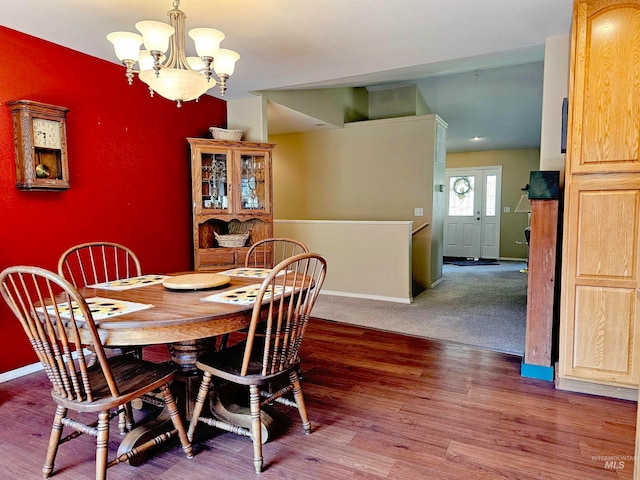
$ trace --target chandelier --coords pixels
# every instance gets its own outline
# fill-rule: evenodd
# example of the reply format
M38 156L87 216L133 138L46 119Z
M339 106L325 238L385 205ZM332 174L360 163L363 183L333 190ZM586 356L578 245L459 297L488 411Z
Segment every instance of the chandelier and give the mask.
M237 52L220 48L220 43L225 37L224 33L211 28L194 28L187 33L194 41L197 57L187 57L185 51L185 13L179 9L180 0L173 0L173 9L168 12L169 24L156 21L141 21L136 23L135 27L141 34L120 31L111 33L106 37L114 46L116 55L126 68L126 77L130 86L133 82L135 72L149 88L151 96L156 92L167 99L176 101L179 108L183 102L197 99L216 84L220 84L221 96L225 95L227 80L234 71L236 61L241 57ZM138 62L138 70L133 69ZM139 50L143 43L145 49ZM213 73L218 77L217 83Z

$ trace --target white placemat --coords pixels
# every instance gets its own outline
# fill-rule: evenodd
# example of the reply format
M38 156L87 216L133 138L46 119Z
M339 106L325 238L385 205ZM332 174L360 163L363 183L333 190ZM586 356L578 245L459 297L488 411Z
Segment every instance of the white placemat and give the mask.
M262 284L254 284L207 296L201 299L203 301L245 305L253 305L261 285ZM275 293L275 299L282 295L283 290L282 286L276 286ZM262 298L268 301L271 297L271 292L269 289ZM285 293L289 293L292 289L292 287L286 287Z
M112 290L124 290L162 283L169 276L159 275L143 275L140 276L116 280L90 285L88 287Z
M224 275L237 277L248 278L255 278L259 279L261 278L265 278L271 273L272 269L266 268L249 268L245 267L243 268L238 268L225 271L219 273Z
M85 300L90 310L95 321L101 320L112 317L146 309L154 307L150 304L144 304L119 300L100 297L92 297ZM83 320L84 318L74 301L70 308L67 302L58 304L58 310L61 317L70 319L72 310L76 319ZM54 307L50 305L46 307L50 314L54 314ZM38 310L42 311L42 307Z

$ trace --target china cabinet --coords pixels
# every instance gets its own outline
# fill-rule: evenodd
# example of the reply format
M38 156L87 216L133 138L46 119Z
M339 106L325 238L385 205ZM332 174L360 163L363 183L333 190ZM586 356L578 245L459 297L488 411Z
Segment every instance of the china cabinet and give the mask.
M640 300L637 293L640 286L640 132L637 127L640 122L640 63L636 60L640 47L640 0L575 0L573 19L569 103L569 118L565 186L565 202L562 263L559 360L557 384L559 388L635 399L640 375Z
M274 144L188 138L191 151L194 270L217 271L242 266L249 246L257 241L273 236L271 155Z

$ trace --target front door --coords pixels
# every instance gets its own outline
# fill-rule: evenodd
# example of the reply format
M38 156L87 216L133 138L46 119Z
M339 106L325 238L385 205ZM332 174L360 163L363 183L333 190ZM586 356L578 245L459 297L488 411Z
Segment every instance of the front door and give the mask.
M446 169L446 189L444 243L444 256L472 258L498 259L499 255L500 217L501 167L488 167L472 169Z

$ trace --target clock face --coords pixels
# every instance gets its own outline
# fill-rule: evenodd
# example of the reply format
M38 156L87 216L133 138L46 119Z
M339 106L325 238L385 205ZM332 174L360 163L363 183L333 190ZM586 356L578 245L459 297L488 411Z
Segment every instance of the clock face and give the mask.
M61 123L57 121L38 118L33 118L33 124L34 146L48 148L57 149L61 149Z

